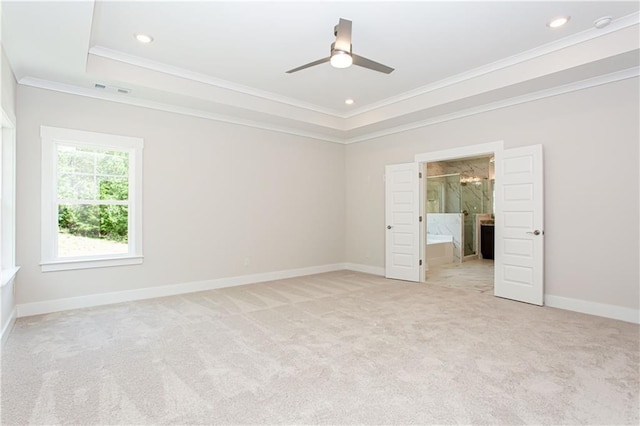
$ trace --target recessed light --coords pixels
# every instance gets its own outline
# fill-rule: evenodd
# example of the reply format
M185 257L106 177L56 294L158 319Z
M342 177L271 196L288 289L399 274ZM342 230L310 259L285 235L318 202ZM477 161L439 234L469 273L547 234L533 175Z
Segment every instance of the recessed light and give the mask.
M145 34L144 34L139 33L134 35L137 41L138 41L141 43L147 44L153 42L153 40L154 40L152 36Z
M547 26L551 28L556 28L560 27L564 25L570 20L570 16L560 16L554 18L547 23Z
M345 102L346 105L352 105L356 102L352 99L346 99Z
M600 29L604 28L610 24L612 22L613 18L610 16L604 16L594 21L594 27L598 29Z

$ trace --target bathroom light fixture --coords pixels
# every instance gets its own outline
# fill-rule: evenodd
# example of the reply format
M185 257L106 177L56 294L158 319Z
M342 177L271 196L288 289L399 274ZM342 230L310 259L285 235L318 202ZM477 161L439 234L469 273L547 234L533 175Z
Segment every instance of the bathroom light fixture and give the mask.
M473 176L461 176L460 178L460 182L465 185L471 183L475 185L481 185L482 181L483 180L479 177Z
M594 21L594 27L598 29L600 29L604 28L610 24L612 24L611 23L613 19L611 16L604 16Z
M356 102L353 99L349 98L344 101L346 105L352 105Z
M153 42L153 37L149 35L140 33L136 33L138 34L134 34L135 39L141 43L146 44Z
M558 28L564 25L570 20L570 16L559 16L550 20L547 24L548 27L553 28Z

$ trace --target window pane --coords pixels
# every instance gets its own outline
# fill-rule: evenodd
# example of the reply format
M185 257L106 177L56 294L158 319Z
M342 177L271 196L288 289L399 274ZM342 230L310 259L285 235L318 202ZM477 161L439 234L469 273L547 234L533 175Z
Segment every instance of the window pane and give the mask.
M121 205L75 205L63 204L58 206L58 257L89 256L111 254L128 254L128 207Z
M129 153L122 151L110 151L97 149L81 148L72 146L58 145L57 150L58 155L57 174L58 179L57 198L73 200L128 200Z
M81 175L65 173L58 174L58 199L83 200L93 200L97 199L96 183L93 175Z
M99 200L128 200L128 182L127 178L107 177L98 176L99 196Z
M96 173L101 175L120 176L127 177L129 170L129 155L127 152L107 151L98 151L96 154Z
M77 148L72 146L58 145L57 149L58 159L58 171L63 172L86 173L93 174L94 170L94 152L81 151Z

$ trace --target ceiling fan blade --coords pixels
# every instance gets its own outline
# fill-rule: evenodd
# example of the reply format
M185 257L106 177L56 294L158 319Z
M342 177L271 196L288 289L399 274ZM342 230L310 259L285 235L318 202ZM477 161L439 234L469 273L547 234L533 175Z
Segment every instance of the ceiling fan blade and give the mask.
M352 21L340 18L339 22L335 29L336 40L335 45L335 49L351 53L351 41L352 25Z
M354 54L352 54L353 64L376 71L384 73L389 75L395 69L387 66L371 60Z
M286 73L292 73L308 68L324 63L329 62L331 57L327 57L301 66L290 70L286 71Z

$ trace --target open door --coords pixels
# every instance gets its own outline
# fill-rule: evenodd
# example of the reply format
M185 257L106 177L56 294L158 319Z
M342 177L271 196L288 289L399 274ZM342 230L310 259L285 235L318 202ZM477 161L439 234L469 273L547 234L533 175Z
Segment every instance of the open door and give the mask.
M419 162L385 166L385 213L386 227L385 274L387 278L418 282L420 278L420 225L419 218L420 212L419 169Z
M495 241L496 259L495 270L496 274L494 295L537 305L543 305L544 300L544 237L543 214L543 165L542 144L520 148L504 150L500 165L502 169L500 175L501 217L496 217Z

